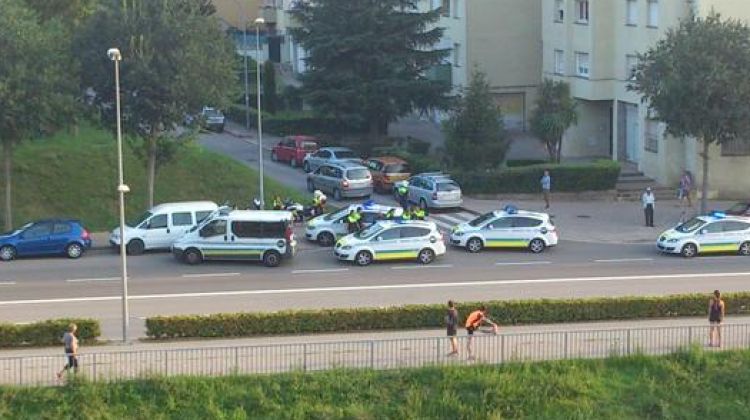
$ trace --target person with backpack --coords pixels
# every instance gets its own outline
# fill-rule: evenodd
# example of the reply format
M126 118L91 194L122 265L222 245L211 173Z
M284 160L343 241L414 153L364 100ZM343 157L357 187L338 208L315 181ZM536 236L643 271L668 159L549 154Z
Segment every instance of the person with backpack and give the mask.
M449 299L448 304L448 309L445 317L445 321L447 330L447 335L449 338L451 346L451 350L448 354L448 356L457 356L458 354L457 325L458 327L458 312L453 301Z

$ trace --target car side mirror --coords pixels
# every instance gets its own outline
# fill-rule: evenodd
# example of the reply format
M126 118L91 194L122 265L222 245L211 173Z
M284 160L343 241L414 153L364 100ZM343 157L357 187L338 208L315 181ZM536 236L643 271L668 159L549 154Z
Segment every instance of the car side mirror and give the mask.
M699 235L703 235L707 233L708 233L706 229L703 229L699 231L698 233Z
M486 226L485 229L491 230L495 228L494 224L490 224Z
M378 242L379 242L383 240L382 236L379 236L374 239Z

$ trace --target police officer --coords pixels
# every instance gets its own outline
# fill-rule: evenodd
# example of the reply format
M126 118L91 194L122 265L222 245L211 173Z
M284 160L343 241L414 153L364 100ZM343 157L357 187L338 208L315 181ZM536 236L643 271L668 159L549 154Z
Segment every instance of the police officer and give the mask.
M353 233L357 231L358 224L357 221L357 214L355 210L351 210L348 214L346 219L347 223L347 229L349 233Z
M274 211L275 210L283 210L283 203L280 197L281 196L276 195L274 198L272 203Z
M412 211L413 219L418 220L424 221L427 215L427 212L421 207L414 207Z
M400 204L406 214L408 208L408 186L405 182L401 182L397 188L397 192L399 204Z
M363 209L362 207L358 207L356 212L355 215L356 217L357 231L361 231L363 228Z
M404 210L402 215L401 216L401 220L406 221L412 220L412 216L410 211L408 208Z
M395 217L395 208L391 208L385 213L384 218L386 220L393 220Z

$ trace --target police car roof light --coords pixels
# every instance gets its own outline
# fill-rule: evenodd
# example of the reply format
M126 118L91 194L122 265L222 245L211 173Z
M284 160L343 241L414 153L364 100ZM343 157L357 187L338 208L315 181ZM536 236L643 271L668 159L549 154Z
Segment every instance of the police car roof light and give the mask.
M724 218L726 217L726 213L721 211L713 211L709 214L712 216L718 218Z
M375 204L374 200L370 200L363 202L361 205L362 208L368 209L373 208Z

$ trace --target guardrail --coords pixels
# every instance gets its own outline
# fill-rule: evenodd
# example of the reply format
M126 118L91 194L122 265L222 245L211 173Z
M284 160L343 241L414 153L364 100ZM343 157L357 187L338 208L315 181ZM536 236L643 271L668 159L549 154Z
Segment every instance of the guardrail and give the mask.
M447 356L451 346L446 336L425 338L349 341L206 348L83 353L79 355L80 374L92 381L110 381L162 375L217 376L235 374L268 374L295 371L305 372L341 368L389 369L435 365L459 365L467 363L466 343L467 337L459 337L460 356ZM600 358L636 354L657 355L670 353L690 345L707 343L709 326L696 326L556 331L491 335L477 334L472 345L477 363L498 364L514 361L535 361L586 358ZM52 385L57 383L56 374L67 361L62 353L58 356L13 357L0 358L0 385ZM721 326L723 349L744 349L750 347L750 324L728 324Z

